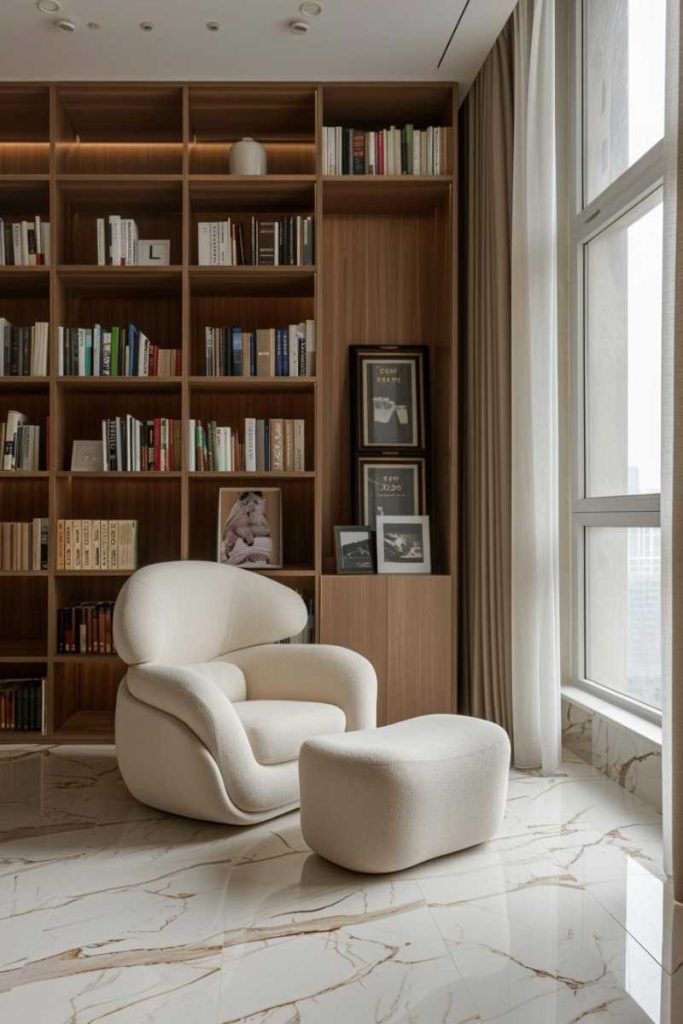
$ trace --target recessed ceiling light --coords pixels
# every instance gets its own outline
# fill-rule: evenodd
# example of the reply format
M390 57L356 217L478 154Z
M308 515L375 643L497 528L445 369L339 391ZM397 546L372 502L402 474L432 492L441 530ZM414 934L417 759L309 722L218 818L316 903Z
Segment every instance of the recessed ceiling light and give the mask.
M142 21L139 26L141 30L147 32L151 32L154 28L153 23L147 21Z
M305 35L309 30L309 25L305 21L295 20L291 20L288 24L289 31L293 34L298 35Z
M321 14L323 7L322 3L317 0L305 0L300 5L298 9L301 14L307 17L315 17Z
M75 22L66 18L56 20L54 24L59 30L70 33L74 32L76 30L76 26Z
M220 27L220 23L214 21L206 22L206 27L208 31L215 32L219 31Z
M48 14L55 14L61 11L62 7L60 0L37 0L36 7L41 13Z

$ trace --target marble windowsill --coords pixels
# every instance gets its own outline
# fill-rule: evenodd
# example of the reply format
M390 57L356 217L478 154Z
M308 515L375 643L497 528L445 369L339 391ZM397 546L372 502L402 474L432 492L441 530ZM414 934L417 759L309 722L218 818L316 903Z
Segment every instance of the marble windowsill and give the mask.
M586 711L596 714L661 747L662 743L662 727L632 712L617 706L610 702L577 686L562 686L561 693L562 699L567 701Z

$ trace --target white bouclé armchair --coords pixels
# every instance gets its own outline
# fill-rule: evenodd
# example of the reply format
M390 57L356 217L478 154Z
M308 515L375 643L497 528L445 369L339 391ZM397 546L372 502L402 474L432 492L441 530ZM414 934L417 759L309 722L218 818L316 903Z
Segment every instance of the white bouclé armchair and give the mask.
M295 591L253 572L211 562L183 561L148 566L135 573L122 588L115 606L113 630L116 649L128 667L118 693L116 712L116 750L122 776L131 793L144 804L185 816L242 826L262 821L299 806L298 759L300 745L310 737L374 727L376 719L376 675L369 661L353 651L334 646L277 643L302 631L308 614L304 603Z

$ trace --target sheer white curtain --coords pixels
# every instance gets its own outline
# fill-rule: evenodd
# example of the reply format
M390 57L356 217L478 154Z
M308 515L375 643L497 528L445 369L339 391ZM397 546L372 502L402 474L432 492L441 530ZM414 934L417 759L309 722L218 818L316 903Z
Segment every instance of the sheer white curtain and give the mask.
M512 684L515 763L520 767L540 767L546 772L555 771L560 759L560 638L558 414L556 114L555 107L555 0L521 0L514 13L515 61L515 112L513 161L511 397L512 413Z

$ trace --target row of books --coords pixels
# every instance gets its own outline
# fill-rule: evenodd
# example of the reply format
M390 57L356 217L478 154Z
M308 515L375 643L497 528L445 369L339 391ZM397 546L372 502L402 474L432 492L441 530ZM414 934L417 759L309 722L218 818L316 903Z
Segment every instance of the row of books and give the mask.
M442 127L430 127L418 130L409 124L399 128L395 126L375 131L367 131L339 126L323 127L323 173L327 175L436 175L445 174L449 172L448 143L450 129Z
M28 424L28 416L15 410L9 410L5 422L0 424L0 450L3 454L2 467L4 471L25 470L35 471L41 469L41 463L45 462L44 454L41 448L41 428L37 425Z
M99 216L96 221L97 243L97 259L98 265L129 266L138 264L138 228L136 222L130 218L123 218L119 215L110 215L105 218Z
M13 222L0 218L0 266L27 266L46 265L50 263L50 223L37 215L33 219Z
M181 469L181 421L162 417L141 421L129 414L125 416L102 420L103 471L174 471Z
M249 331L239 326L205 328L206 376L257 376L261 377L288 376L298 377L315 375L316 342L314 320L307 320L300 323L278 328L265 328Z
M112 636L112 621L114 601L76 603L57 610L57 653L104 654L115 653Z
M59 519L57 526L57 570L74 571L117 570L133 570L137 568L137 548L138 526L137 520L91 520Z
M0 571L39 571L48 569L48 535L49 521L47 517L38 517L28 521L0 522Z
M175 376L181 373L181 349L163 349L151 343L144 333L133 323L126 327L95 324L91 327L59 327L58 371L60 376Z
M294 472L305 470L305 420L274 418L267 420L247 417L244 422L244 444L240 443L239 432L228 426L220 426L214 420L205 424L200 420L190 419L188 435L188 466L190 471L210 471L267 472L271 471Z
M46 376L48 371L49 323L45 322L37 322L32 326L14 326L5 317L0 317L0 376Z
M294 214L277 217L251 217L248 238L242 221L234 221L229 217L225 220L198 223L198 265L217 266L258 265L268 266L289 265L312 265L314 261L313 230L313 215Z
M44 678L18 678L16 679L3 679L0 683L0 730L5 731L11 730L20 731L41 731L43 716L43 692Z

